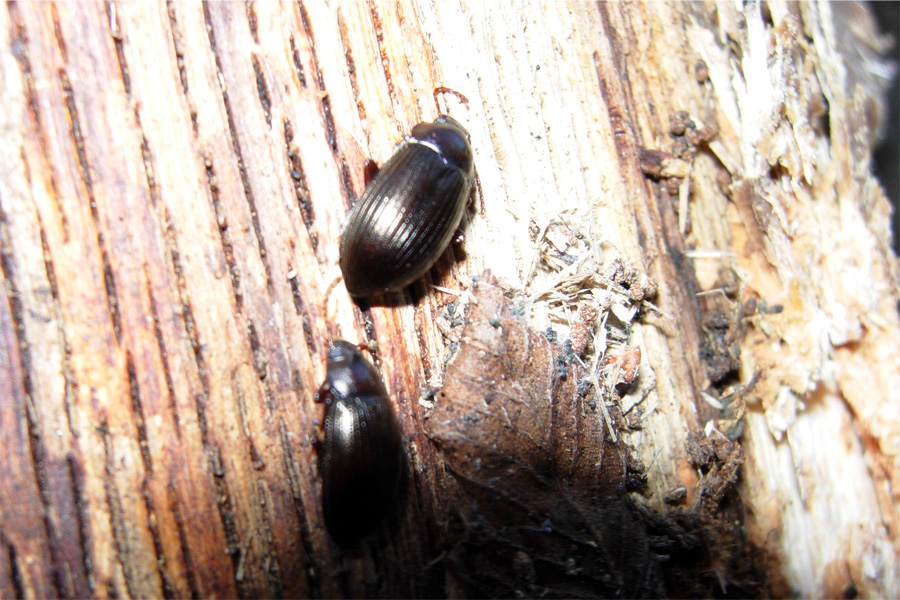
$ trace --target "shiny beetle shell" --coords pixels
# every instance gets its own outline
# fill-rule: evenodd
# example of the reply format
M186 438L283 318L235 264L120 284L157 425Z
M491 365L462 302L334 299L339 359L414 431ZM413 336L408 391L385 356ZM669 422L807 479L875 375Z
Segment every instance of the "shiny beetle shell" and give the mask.
M401 438L396 418L383 382L373 365L364 358L357 347L345 341L335 341L329 351L326 381L322 384L316 399L327 404L324 426L324 440L320 448L320 465L323 483L323 507L326 524L334 540L342 545L354 543L372 531L389 512L398 487L402 465Z
M447 116L440 116L433 123L419 123L374 178L352 210L341 237L340 264L346 286L351 295L359 297L400 290L425 274L449 245L463 217L474 180L473 154L468 133L458 122Z

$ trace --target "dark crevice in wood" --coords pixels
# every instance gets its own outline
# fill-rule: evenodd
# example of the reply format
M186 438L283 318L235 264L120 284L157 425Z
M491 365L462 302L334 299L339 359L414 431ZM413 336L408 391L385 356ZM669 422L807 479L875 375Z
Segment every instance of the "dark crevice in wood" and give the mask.
M282 596L282 585L278 575L281 561L271 534L271 520L269 516L268 502L264 493L265 479L258 477L254 474L246 474L246 479L255 482L258 494L257 501L259 516L263 523L262 531L264 537L267 554L267 559L263 559L261 564L270 564L265 570L269 576L268 581L273 587L274 597ZM259 451L247 423L246 407L247 395L240 385L235 385L234 392L237 402L240 420L240 426L246 437L252 467L257 473L263 471L266 467L265 459ZM248 327L248 334L256 365L257 373L261 380L265 379L266 365L254 326L249 322ZM274 399L270 390L266 389L264 393L270 411L274 409ZM239 577L243 560L239 560L236 569Z
M299 278L294 276L289 281L291 287L293 300L296 313L300 316L303 333L307 351L312 365L318 360L318 345L312 331L311 320L304 300L300 290Z
M45 233L41 225L40 232L40 238L46 276L50 289L59 336L63 349L62 373L64 378L65 391L63 400L67 418L66 422L73 437L78 438L78 433L75 429L72 408L76 384L74 374L72 370L71 349L63 325L63 319L54 264L52 260Z
M200 430L202 443L205 450L209 452L208 427L205 404L209 395L210 385L208 372L203 354L203 350L195 324L192 309L189 301L178 247L170 227L166 226L166 237L181 303L181 313L184 323L185 331L190 342L202 389L201 393L194 395L196 413ZM167 210L163 222L171 223Z
M166 4L172 39L172 45L175 53L176 63L183 92L187 97L189 87L185 68L184 53L184 48L181 40L182 35L178 27L176 12L174 2L169 0ZM195 126L194 131L196 135L196 115L192 110L192 120Z
M88 546L89 528L89 521L87 513L88 508L81 491L78 462L73 453L66 456L68 476L75 508L75 516L78 534L78 541L82 556L84 573L88 587L93 594L96 590L96 582L90 550Z
M252 321L248 321L247 327L248 329L248 338L254 362L254 367L258 377L262 382L267 378L267 363L264 349L261 347L255 326Z
M593 59L598 87L603 102L607 109L610 122L610 127L613 132L616 149L616 153L620 166L620 172L629 172L636 153L633 142L634 138L622 108L613 95L615 91L610 89L609 80L610 75L606 70L599 54L596 50L593 54Z
M330 100L326 88L323 74L320 67L316 51L315 39L309 17L302 0L299 0L298 4L302 25L306 35L312 63L316 76L316 81L321 97L322 112L326 128L326 139L334 155L339 158L342 181L346 202L350 205L350 199L354 197L352 182L347 164L340 152L338 144L335 124L331 109Z
M287 157L290 165L290 175L301 214L310 242L313 252L317 254L318 244L318 234L312 230L315 220L315 214L307 184L305 174L297 147L292 143L294 136L292 125L288 118L283 121Z
M256 84L261 106L264 114L267 125L270 130L272 125L271 106L271 101L262 68L257 56L255 54L251 56L251 60L255 76Z
M357 322L361 325L366 335L367 343L370 348L375 347L377 348L377 337L373 319L371 313L371 308L361 309L355 306L354 311L358 316Z
M295 276L289 280L291 286L294 305L296 313L300 316L307 350L311 360L311 364L315 364L318 359L318 345L313 335L311 323L307 308L300 290L299 278Z
M249 30L253 39L256 44L259 44L258 23L257 17L255 11L254 2L251 0L245 0L245 9L247 13L248 24Z
M198 423L204 448L208 448L208 422L206 414L206 402L209 396L208 390L194 395L195 409L197 415Z
M5 208L6 200L0 195L0 269L6 284L4 292L9 305L9 309L13 320L13 330L15 334L22 371L22 387L29 398L34 396L31 377L32 367L30 349L25 335L26 331L24 316L24 307L16 280L16 272L8 220Z
M107 420L105 415L97 429L101 434L103 439L106 477L104 479L104 488L108 509L108 516L113 536L113 541L115 549L114 559L121 567L128 597L135 598L135 591L132 587L132 580L136 574L133 566L129 564L128 556L136 550L128 542L126 531L128 525L119 495L115 485L115 463L113 456L111 437ZM111 580L109 591L112 595L115 589L114 584ZM132 522L131 526L139 526Z
M279 402L276 398L270 386L266 385L264 389L264 397L266 404L267 409L274 415L274 412L279 409Z
M118 64L126 96L131 99L131 82L128 68L124 53L123 37L119 29L116 13L116 6L114 2L106 2L109 26L111 27L110 36L113 40Z
M14 544L6 540L2 530L0 530L0 546L5 546L6 551L7 563L9 567L11 582L16 599L25 598L25 587L22 580L22 575L16 550Z
M356 70L355 62L353 56L346 26L342 13L338 12L337 16L338 26L341 42L344 48L345 61L353 96L356 100L357 111L361 122L365 122L367 120L365 107L362 101L362 95L360 91Z
M152 207L157 208L160 196L158 183L155 176L156 170L155 162L148 143L141 118L138 103L133 103L133 112L135 117L135 121L140 132L141 142L140 146L141 150L142 162ZM124 56L124 52L119 51L122 45L121 39L121 35L117 36L113 36L116 41L117 55L120 68L124 74L123 77L127 77L128 67ZM126 80L126 92L130 98L130 80Z
M299 468L293 458L294 452L289 437L288 429L284 421L280 420L279 426L280 438L286 473L298 519L299 537L304 550L307 567L306 575L309 587L310 598L322 598L322 593L320 575L323 569L318 562L312 540L311 529L301 492ZM299 380L299 373L295 372L295 385L298 390L298 396L302 397L303 390Z
M356 201L356 195L353 188L349 167L345 159L342 155L339 162L343 189L344 193L345 203L349 210Z
M187 542L185 529L183 519L178 509L179 503L179 498L175 488L174 482L170 480L167 487L169 503L178 534L180 548L184 564L184 571L191 594L191 599L196 599L200 598L200 594L198 590L195 575L195 570Z
M70 127L69 130L79 163L81 178L87 189L89 197L89 206L92 217L96 225L99 220L96 204L93 194L91 173L83 138L81 125L76 106L72 87L67 72L63 69L59 69L58 74Z
M243 307L243 295L241 291L241 285L240 270L236 263L233 244L231 238L228 221L220 199L216 173L211 158L204 157L207 179L207 184L216 218L217 227L222 245L224 257L227 264L235 302L235 310L240 313Z
M256 202L247 171L242 149L238 140L238 134L230 99L226 89L222 86L221 93L227 119L232 149L237 159L240 176L245 199L248 205L252 224L257 241L259 254L266 276L266 289L270 295L274 295L272 284L273 279L270 266L267 259L267 254L264 236L262 234L258 213L256 207ZM221 58L218 49L208 4L203 4L203 10L211 52L215 60L217 77L220 82L224 81Z
M393 82L391 71L391 64L385 47L383 25L382 21L375 3L369 0L368 4L375 34L383 73L389 97L393 106L397 105L396 91Z
M159 525L155 505L149 487L149 480L145 477L142 482L142 493L148 515L148 525L151 533L158 569L163 587L163 597L167 599L172 599L177 597L171 577L169 574L163 551L162 542L159 532Z
M315 338L312 334L311 320L305 308L304 307L301 317L302 325L307 348L310 358L313 364L318 359L318 344Z
M180 420L175 399L175 392L163 335L160 323L159 315L155 298L153 294L152 289L148 288L148 295L153 323L154 332L154 336L157 342L169 403L169 407L172 413L175 430L176 439L181 440L181 435Z
M256 461L260 458L254 445L251 433L247 425L245 399L245 392L238 381L232 379L233 391L234 396L238 410L238 414L240 421L240 429L244 434L248 444L248 449L251 461L254 467L256 467Z
M216 445L211 445L209 451L209 460L216 492L216 501L220 518L222 522L227 545L226 552L231 558L235 580L239 596L248 597L252 595L243 578L239 576L242 551L235 520L235 511L225 478L226 474L221 456L221 451Z
M138 126L141 132L141 149L142 159L144 166L144 171L149 191L150 200L153 208L158 206L160 196L158 183L155 177L156 170L154 160L144 133L139 113L135 107L135 115Z
M58 74L63 92L64 101L70 126L69 130L79 160L80 174L88 196L90 212L94 226L97 232L97 243L100 253L104 279L109 317L118 344L121 344L121 325L115 279L105 244L93 189L93 183L82 132L82 128L74 98L73 89L65 69L60 69Z
M25 412L30 454L35 480L42 504L45 536L54 565L56 565L59 552L59 538L50 516L50 507L52 499L45 462L46 455L37 414L35 414L31 399L34 395L31 377L32 368L30 351L25 334L24 307L15 279L15 263L10 245L9 225L6 213L3 207L4 199L0 196L0 268L5 284L2 292L7 300L12 321L10 325L15 337L16 349L7 349L11 362L17 358L21 372L21 391L25 394L21 401ZM52 568L53 584L58 595L64 595L60 572L58 568ZM12 374L19 369L10 369ZM16 388L20 387L15 383L10 382ZM5 403L12 399L3 399Z
M419 363L421 364L423 372L423 381L427 382L431 380L432 369L432 365L428 349L428 345L424 337L423 327L415 326L414 329L419 350ZM417 307L416 311L420 316L422 312L421 307ZM435 306L431 306L432 310L434 310ZM416 414L414 410L412 414Z
M131 400L135 418L135 423L138 434L138 440L141 456L147 476L152 476L153 468L147 437L146 425L141 400L140 389L131 352L126 350L126 365L129 388L129 393Z
M417 515L429 515L429 511L425 504L425 498L431 496L430 490L427 487L427 483L423 481L421 477L417 477L415 465L409 460L405 460L405 466L406 472L404 476L408 483L405 493L406 497L405 502L414 503ZM433 534L426 528L425 533L427 537L424 544L429 550L429 556L435 556L439 554L433 547L434 543ZM405 444L404 453L406 457L411 456L409 449L415 442L411 439ZM421 460L421 453L417 444L416 452L419 457L417 460ZM422 443L430 443L426 440L422 439ZM409 488L411 484L412 489Z
M291 51L291 55L293 63L301 88L305 89L307 85L305 74L300 58L293 34L291 34L289 38L289 43Z
M194 325L193 313L188 300L188 295L184 279L183 268L181 264L180 253L171 231L169 228L166 229L171 260L181 301L181 311L185 324L185 330L195 357L199 376L203 386L203 393L208 394L208 375L198 334ZM170 222L168 213L163 217L166 223Z
M28 38L15 1L7 4L13 29L11 33L12 44L12 51L19 64L26 93L28 111L34 123L33 130L39 142L41 153L48 165L50 165L47 139L43 129L38 102L34 86L34 75L32 69L28 47ZM51 201L59 217L64 243L69 241L69 229L68 220L59 203L60 195L55 175L52 168L47 167L45 171L48 177L52 192ZM28 163L23 150L23 164L27 169Z
M298 4L302 25L307 38L307 43L310 50L310 56L315 72L315 77L317 86L322 96L323 115L325 120L326 130L326 138L333 154L338 155L338 147L335 126L328 99L324 78L317 56L315 40L309 18L308 13L302 0L299 0Z
M629 63L635 55L624 50L630 45L629 41L641 37L635 29L631 18L625 21L626 29L612 26L609 16L609 9L597 3L597 8L603 23L604 31L608 37L610 53L609 60L612 64L617 83L615 92L621 99L616 107L621 111L628 126L629 141L633 144L638 138L637 134L641 129L630 115L638 113L627 113L628 107L635 107L637 103L631 93L635 88L630 80L631 74L634 70L634 65ZM651 115L656 115L655 105L644 103ZM665 126L655 119L658 132L664 130ZM636 152L632 151L631 157L635 156Z
M479 217L486 218L485 206L484 201L484 196L478 172L476 167L475 176L475 187L477 191L477 196L472 200L477 203L477 208Z
M300 292L299 279L295 272L293 277L290 277L289 282L292 292L292 296L296 314L301 316L303 307L302 304L302 298Z
M273 538L271 520L269 514L269 495L267 484L264 479L256 479L258 500L260 508L260 517L262 522L263 536L269 552L263 558L262 563L268 582L271 586L271 590L273 597L279 598L284 596L283 590L281 565L278 553L275 549L275 542Z
M291 283L291 295L294 300L294 311L299 315L303 315L303 299L300 293L300 279L297 275L297 271L293 271L293 277L287 280Z
M114 274L106 252L101 245L101 257L104 267L104 279L108 303L108 308L112 325L116 338L118 344L121 345L121 320L118 301ZM102 243L102 234L98 236L98 243Z
M198 118L197 112L193 109L191 104L190 117L191 121L193 134L198 137L199 131L199 127Z
M302 381L301 372L296 368L292 370L292 377L291 381L293 390L297 396L299 402L303 403L303 399L306 395L306 391L303 385Z
M60 58L62 63L68 63L68 58L67 49L65 41L63 37L59 21L59 16L55 4L49 4L50 12L50 16L53 26L53 32L56 43L60 53Z

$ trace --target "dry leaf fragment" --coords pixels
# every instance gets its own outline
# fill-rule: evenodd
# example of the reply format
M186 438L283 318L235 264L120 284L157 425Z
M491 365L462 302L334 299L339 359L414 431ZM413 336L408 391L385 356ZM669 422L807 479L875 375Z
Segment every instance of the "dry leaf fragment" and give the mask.
M606 437L603 423L578 392L577 380L585 374L577 362L566 363L565 352L531 329L489 273L478 279L475 295L479 301L470 308L458 351L448 366L446 382L427 421L430 436L442 450L445 461L459 485L450 535L455 544L448 554L454 576L468 584L471 594L494 596L542 594L549 597L640 596L663 594L662 581L641 520L626 497L627 459L625 446Z

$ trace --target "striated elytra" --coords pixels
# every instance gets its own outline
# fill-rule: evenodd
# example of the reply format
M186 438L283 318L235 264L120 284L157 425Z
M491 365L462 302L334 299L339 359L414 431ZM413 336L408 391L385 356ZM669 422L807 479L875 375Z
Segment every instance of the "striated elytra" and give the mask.
M399 147L368 186L351 212L341 237L340 264L346 286L351 295L359 297L400 290L425 274L451 242L464 214L474 181L473 154L467 131L451 117L443 115L431 123L420 123L413 128L410 135Z
M333 539L340 545L352 544L369 534L388 513L396 496L403 462L400 430L385 387L375 367L364 358L357 347L345 341L334 341L329 351L326 379L316 396L316 401L328 404L324 424L324 440L320 448L320 463L323 485L323 507L326 524Z

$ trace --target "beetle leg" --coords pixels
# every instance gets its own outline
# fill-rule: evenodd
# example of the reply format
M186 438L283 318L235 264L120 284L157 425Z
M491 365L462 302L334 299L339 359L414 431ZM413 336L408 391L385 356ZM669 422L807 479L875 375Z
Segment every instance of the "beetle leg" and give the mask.
M315 403L324 403L329 406L334 399L334 395L331 387L326 380L320 387L318 391L314 394L313 398Z
M365 162L364 169L364 185L367 186L373 180L380 170L380 166L376 162L372 160L367 158Z

